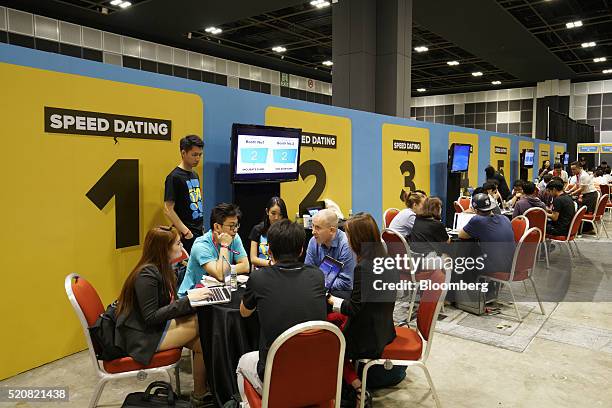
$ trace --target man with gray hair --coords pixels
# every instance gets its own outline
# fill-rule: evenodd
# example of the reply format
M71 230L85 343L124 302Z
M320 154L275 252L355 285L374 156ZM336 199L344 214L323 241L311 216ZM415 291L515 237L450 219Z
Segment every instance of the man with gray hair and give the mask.
M338 218L335 212L329 209L325 209L318 212L313 218L313 236L309 242L304 263L320 267L324 262L324 258L328 256L342 263L342 267L338 272L328 268L322 268L325 279L325 286L334 296L344 298L350 298L353 284L353 274L355 266L355 256L349 245L347 237L345 233L338 229Z

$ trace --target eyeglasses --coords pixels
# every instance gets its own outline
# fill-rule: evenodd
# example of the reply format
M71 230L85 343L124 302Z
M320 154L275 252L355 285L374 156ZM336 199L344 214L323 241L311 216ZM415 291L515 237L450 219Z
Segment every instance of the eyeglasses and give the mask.
M231 230L238 230L240 228L240 224L239 223L237 224L228 224L230 225L223 224L224 227L228 227Z

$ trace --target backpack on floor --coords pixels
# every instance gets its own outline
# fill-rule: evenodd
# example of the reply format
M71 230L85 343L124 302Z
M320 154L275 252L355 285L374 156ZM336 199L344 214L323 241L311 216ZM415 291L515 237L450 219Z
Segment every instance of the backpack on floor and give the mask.
M161 381L156 381L151 383L150 383L144 392L137 392L128 394L120 408L160 408L166 407L183 408L191 408L191 402L180 400L173 390L171 384Z

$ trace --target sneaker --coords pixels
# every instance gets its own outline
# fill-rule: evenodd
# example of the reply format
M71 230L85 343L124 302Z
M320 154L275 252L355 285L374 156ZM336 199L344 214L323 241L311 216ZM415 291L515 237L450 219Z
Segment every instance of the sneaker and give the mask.
M205 394L197 397L193 391L190 395L190 403L193 408L215 408L216 406L213 396L210 392L206 392Z

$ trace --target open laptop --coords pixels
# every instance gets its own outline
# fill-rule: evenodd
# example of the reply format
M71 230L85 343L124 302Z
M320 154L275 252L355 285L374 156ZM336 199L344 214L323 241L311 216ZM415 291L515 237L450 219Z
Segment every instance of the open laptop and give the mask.
M471 213L455 213L453 223L453 229L449 231L449 234L457 235L462 228L468 223L471 218L475 216L475 214Z
M207 283L206 285L212 293L208 299L192 302L190 301L191 306L193 307L217 304L227 303L231 301L231 292L230 287L220 282L218 286L214 286L208 285L208 282L205 277L202 281ZM231 266L227 259L223 256L223 263L224 277L230 273L225 273L226 271L230 271ZM189 294L190 290L187 291Z

